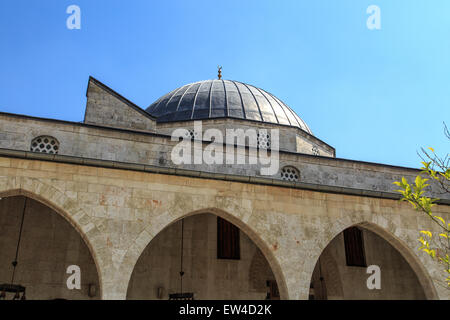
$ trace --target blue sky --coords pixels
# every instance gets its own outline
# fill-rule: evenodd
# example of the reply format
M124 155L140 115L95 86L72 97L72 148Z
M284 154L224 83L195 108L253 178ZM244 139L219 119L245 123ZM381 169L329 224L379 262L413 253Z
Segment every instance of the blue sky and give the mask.
M421 165L416 152L422 146L432 146L442 154L448 150L448 143L443 134L443 121L450 125L450 1L389 0L341 0L277 1L273 0L181 1L43 0L39 1L1 0L0 5L0 111L74 121L83 121L86 100L85 93L90 74L144 109L162 95L184 84L216 77L218 64L223 65L223 78L249 83L271 92L293 108L308 124L316 136L335 147L338 157L412 167ZM81 30L69 30L66 26L66 8L73 3L81 8ZM373 3L381 8L381 30L368 30L366 8Z

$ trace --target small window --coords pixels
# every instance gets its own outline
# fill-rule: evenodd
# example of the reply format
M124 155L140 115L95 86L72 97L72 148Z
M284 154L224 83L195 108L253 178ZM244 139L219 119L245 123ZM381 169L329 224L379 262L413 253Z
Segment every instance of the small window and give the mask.
M261 130L261 132L258 132L257 135L257 144L258 148L263 149L270 149L271 145L271 141L270 136L266 131L267 130Z
M317 146L313 146L312 149L312 154L318 156L320 155L320 151L318 147Z
M240 243L239 228L227 221L217 216L217 259L240 259Z
M37 137L32 140L30 150L34 152L39 152L53 154L57 154L59 150L59 143L57 139L53 137L49 136L40 136L38 137Z
M194 131L194 129L187 129L186 137L192 139L192 140L197 139L198 139L198 132Z
M363 233L358 227L352 227L344 230L344 238L345 250L347 266L367 267L366 262L364 249L363 238Z
M281 176L282 180L292 181L295 182L299 181L300 175L299 171L295 168L291 166L286 166L281 169Z

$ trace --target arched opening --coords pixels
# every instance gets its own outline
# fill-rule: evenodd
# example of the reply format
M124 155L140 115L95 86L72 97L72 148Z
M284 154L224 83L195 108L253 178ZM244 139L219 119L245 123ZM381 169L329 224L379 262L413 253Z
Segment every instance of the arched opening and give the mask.
M423 300L431 297L423 285L423 276L417 266L411 265L411 260L404 256L406 249L393 237L386 237L384 233L380 228L368 223L362 223L348 228L338 234L325 248L318 259L311 279L309 300L329 300L340 299L351 300L355 299L370 300L389 300L394 299ZM368 270L368 266L379 266L380 288L374 287L375 283L372 276L376 274L372 270Z
M88 247L78 231L62 216L52 208L42 202L23 195L16 194L0 197L0 284L8 284L12 282L14 272L14 283L26 287L26 298L30 300L43 299L99 299L101 294L100 289L100 283L95 262ZM67 281L71 274L66 273L68 266L77 265L80 269L80 289L74 288L68 289ZM12 264L16 256L17 251L17 264L15 270ZM6 299L12 298L8 293Z
M193 292L195 300L212 299L279 299L280 295L275 275L263 253L248 235L228 220L211 213L202 212L187 216L169 225L156 235L147 246L139 258L133 270L129 284L127 295L127 299L168 299L170 294L179 293L181 289L181 252L183 252L183 263L182 292ZM183 251L181 249L183 238Z

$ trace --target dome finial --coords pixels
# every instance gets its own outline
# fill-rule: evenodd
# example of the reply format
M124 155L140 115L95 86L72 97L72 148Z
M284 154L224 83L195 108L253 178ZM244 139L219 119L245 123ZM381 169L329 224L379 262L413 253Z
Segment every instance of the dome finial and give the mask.
M221 73L222 67L223 66L218 66L218 79L220 80L222 77Z

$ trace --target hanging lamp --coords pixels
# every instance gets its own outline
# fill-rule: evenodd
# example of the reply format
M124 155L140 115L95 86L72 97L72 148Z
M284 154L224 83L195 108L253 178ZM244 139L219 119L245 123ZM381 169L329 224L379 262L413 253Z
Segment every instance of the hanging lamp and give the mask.
M14 284L15 272L18 264L18 260L17 262L22 233L25 214L27 202L27 198L25 197L24 205L19 233L19 236L17 244L15 258L13 262L12 261L13 271L11 281L8 285L8 283L0 284L0 299L6 299L6 293L15 293L12 300L26 300L26 296L25 294L26 288L23 286L18 284ZM23 295L20 297L20 293Z
M183 278L184 274L183 267L183 252L184 246L183 248L184 240L184 217L181 222L181 257L180 261L181 265L179 275L180 273L180 292L178 293L169 294L169 300L194 300L194 293L190 292L183 293Z
M319 299L320 298L322 300L326 300L326 289L323 275L321 265L321 261L319 256L318 262L319 266L319 278L321 287L321 291Z

